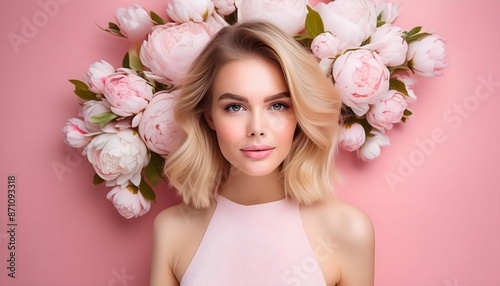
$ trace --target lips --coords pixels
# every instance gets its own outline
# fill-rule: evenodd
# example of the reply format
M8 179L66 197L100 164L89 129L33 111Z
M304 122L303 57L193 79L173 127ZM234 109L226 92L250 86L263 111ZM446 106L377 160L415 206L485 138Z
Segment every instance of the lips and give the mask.
M253 145L240 149L245 156L252 159L263 159L267 157L272 153L275 148L270 146L264 145Z
M275 148L270 146L264 145L253 145L246 147L240 150L245 151L265 151L274 149Z

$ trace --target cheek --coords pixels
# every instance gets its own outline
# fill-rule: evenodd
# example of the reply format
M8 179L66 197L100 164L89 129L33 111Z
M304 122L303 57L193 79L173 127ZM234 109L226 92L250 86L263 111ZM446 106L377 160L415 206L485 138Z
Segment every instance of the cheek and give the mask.
M238 138L241 138L241 130L245 130L242 128L237 120L226 120L219 117L219 120L214 121L214 125L218 140L221 147L226 144L237 141Z
M297 123L296 119L294 115L290 115L286 116L283 116L271 118L269 121L269 126L273 133L277 134L282 138L284 138L293 137L297 124Z

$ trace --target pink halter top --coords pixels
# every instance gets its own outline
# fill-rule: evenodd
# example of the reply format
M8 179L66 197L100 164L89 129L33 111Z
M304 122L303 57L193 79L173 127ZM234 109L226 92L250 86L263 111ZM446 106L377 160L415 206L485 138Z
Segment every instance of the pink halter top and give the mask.
M306 236L300 216L298 203L286 198L281 200L268 203L247 206L238 204L220 195L216 195L217 206L202 240L181 281L181 286L202 285L215 285L219 286L230 285L312 285L317 286L326 285L325 281L317 260Z

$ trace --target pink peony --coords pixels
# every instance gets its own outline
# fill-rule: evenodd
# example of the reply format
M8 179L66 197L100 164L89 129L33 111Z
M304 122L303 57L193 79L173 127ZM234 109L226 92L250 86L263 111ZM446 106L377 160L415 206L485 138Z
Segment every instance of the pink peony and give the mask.
M191 22L178 25L171 23L156 27L143 44L140 53L140 58L143 64L152 70L153 75L148 75L152 79L164 83L172 83L175 85L179 85L186 74L191 64L205 46L210 40L213 33L213 28L209 25L205 23L198 23Z
M393 23L399 15L399 6L398 4L393 2L389 2L386 0L375 0L374 2L376 6L377 15L380 15L380 20L384 22L385 23Z
M160 155L168 155L173 148L178 144L180 128L175 120L172 109L175 98L174 94L163 91L155 94L152 100L146 108L140 121L138 127L138 131L148 148Z
M115 73L115 69L107 61L101 60L91 64L87 72L83 77L83 79L88 85L90 90L98 94L102 94L105 81L106 81L107 77Z
M406 54L408 50L408 46L407 42L403 38L403 34L404 32L402 28L395 26L391 24L386 24L377 28L375 32L371 35L370 39L370 43L362 47L364 48L376 51L381 58L383 63L387 66L396 66L404 64L406 60Z
M306 1L302 0L261 0L257 1L235 0L235 4L237 8L237 15L238 21L243 21L252 19L269 21L271 23L277 26L290 35L295 35L302 31L305 27L305 21L307 13Z
M236 0L214 0L215 8L217 13L222 16L226 16L232 13L236 10L235 1Z
M329 32L325 32L320 34L314 38L311 44L311 51L317 58L321 59L329 57L335 57L339 54L340 50L340 42L338 38Z
M133 218L144 215L149 211L151 206L151 202L145 199L142 195L136 188L132 186L128 186L124 187L116 186L107 194L106 198L111 201L117 210L121 215L127 219Z
M341 93L343 103L350 107L356 115L361 116L365 114L369 108L369 104L373 104L377 103L388 89L389 85L389 72L387 68L382 62L381 58L373 51L360 49L358 50L349 51L338 57L333 65L332 74L335 81L335 85Z
M319 13L323 21L325 31L328 31L339 38L342 49L342 51L352 48L357 48L376 30L377 18L376 9L372 0L336 0L326 4L321 2L316 5L314 9Z
M343 126L341 130L339 143L341 147L350 152L357 150L362 146L365 141L366 137L365 131L362 125L358 123L354 123L350 124L347 124Z
M129 116L141 112L146 106L151 99L153 94L153 89L146 80L138 76L131 70L122 69L121 71L109 76L106 80L103 91L104 96L111 106L110 108L113 113L120 116Z
M147 148L137 132L130 130L125 130L114 133L104 133L94 137L84 150L84 155L86 154L89 161L93 166L97 174L106 181L106 186L112 186L119 185L123 187L127 186L130 180L135 186L139 185L141 178L140 172L149 162L150 157Z
M102 131L98 124L92 121L92 117L95 116L108 112L110 112L109 106L106 105L104 101L93 100L89 100L84 102L82 107L81 114L84 120L86 128L91 132L98 132Z
M207 17L213 13L214 7L214 3L210 0L198 0L194 1L178 0L167 0L167 7L166 11L168 16L173 20L178 23L186 23L191 21L199 23L204 21Z
M387 130L392 129L394 123L400 122L403 116L404 111L407 107L408 103L402 94L394 90L390 90L386 93L390 94L387 100L382 100L375 104L370 106L370 110L366 113L366 117L369 123L375 128L376 128L383 133Z
M375 130L372 130L366 140L362 147L358 151L358 157L365 161L374 159L380 156L382 146L386 146L390 145L390 141L388 137L380 132Z
M121 7L116 10L115 17L118 23L121 33L133 42L137 43L141 43L150 32L154 24L149 14L145 9L135 3L134 5L130 6L127 8Z
M65 142L70 146L74 148L79 148L84 147L90 142L92 138L88 135L89 131L86 127L84 122L80 119L76 118L71 118L67 122L62 131L65 136Z
M407 58L409 67L418 75L426 77L433 77L443 75L441 70L447 66L444 41L438 35L428 35L415 42L411 42L408 49Z

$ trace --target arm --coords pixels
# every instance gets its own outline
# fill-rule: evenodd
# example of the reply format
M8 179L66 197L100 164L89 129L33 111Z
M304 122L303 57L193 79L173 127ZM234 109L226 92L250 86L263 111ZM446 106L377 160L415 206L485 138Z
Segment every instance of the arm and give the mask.
M360 210L350 206L346 211L347 222L344 230L343 241L346 247L343 247L340 266L341 275L341 279L338 286L365 286L374 285L374 261L375 241L373 224L368 216Z
M167 209L158 214L158 215L155 219L153 227L153 244L150 279L150 286L176 286L180 284L172 271L171 263L172 259L172 251L174 243L172 234L176 233L172 231L172 209Z

